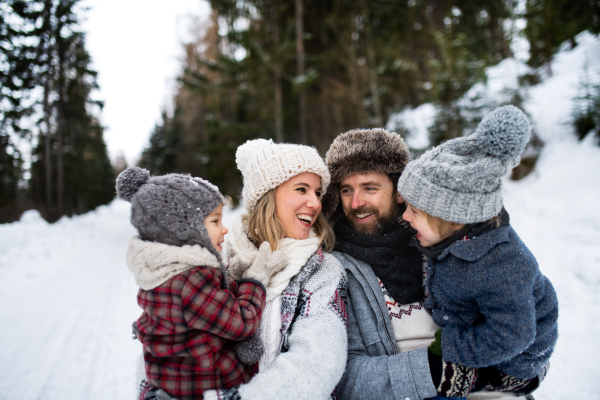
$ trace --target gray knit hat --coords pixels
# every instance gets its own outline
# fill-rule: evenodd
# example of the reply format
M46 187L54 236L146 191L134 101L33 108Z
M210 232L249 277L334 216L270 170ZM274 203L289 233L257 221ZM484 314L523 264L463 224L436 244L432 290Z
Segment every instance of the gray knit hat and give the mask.
M131 203L131 223L138 231L140 238L144 240L177 246L192 245L199 245L208 249L221 261L221 257L210 241L204 222L205 217L224 201L217 187L205 180L181 174L169 174L161 176L151 177L147 170L135 167L126 169L118 176L116 184L117 193L119 197Z
M373 129L358 129L349 131L336 137L326 155L326 162L331 178L330 189L322 199L322 212L334 223L339 217L336 213L339 203L340 196L339 185L342 180L353 173L376 172L388 174L401 173L409 161L410 157L408 148L399 134L378 128Z
M529 140L531 128L524 113L514 106L505 106L496 109L484 117L473 135L450 140L429 150L420 157L408 164L398 183L398 191L406 201L429 214L447 221L466 224L486 221L499 214L503 204L501 190L503 176L520 162L520 156Z

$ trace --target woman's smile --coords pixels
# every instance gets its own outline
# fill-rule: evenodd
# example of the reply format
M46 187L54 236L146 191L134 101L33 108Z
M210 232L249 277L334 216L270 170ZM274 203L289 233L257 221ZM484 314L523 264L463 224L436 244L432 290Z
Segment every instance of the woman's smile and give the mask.
M309 237L310 231L312 226L315 222L321 210L321 205L320 198L322 191L320 177L314 173L304 172L293 177L279 186L275 190L277 216L284 229L285 237L296 239L305 239Z

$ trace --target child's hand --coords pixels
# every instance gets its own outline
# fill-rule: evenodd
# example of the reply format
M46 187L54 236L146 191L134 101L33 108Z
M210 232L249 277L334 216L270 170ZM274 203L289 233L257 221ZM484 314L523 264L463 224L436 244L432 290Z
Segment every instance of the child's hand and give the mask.
M259 248L257 256L251 266L243 272L242 277L247 278L255 279L260 282L266 287L270 280L271 276L282 270L287 264L287 256L280 249L272 253L270 245L268 242L263 242Z
M229 264L228 270L230 275L233 279L237 280L241 279L243 274L254 262L259 252L255 250L249 250L239 254L232 258Z

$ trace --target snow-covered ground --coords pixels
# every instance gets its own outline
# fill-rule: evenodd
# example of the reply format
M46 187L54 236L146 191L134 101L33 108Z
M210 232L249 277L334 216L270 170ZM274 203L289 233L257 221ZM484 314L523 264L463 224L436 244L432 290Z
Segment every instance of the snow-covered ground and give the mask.
M134 371L136 358L141 350L140 343L131 339L130 326L140 313L136 300L136 286L125 264L126 244L134 230L129 223L129 204L117 199L111 204L88 214L49 225L34 211L27 212L18 223L0 225L0 344L0 400L9 399L77 400L82 399L132 399L135 394ZM515 229L537 258L541 269L554 284L560 302L559 339L547 379L536 394L538 400L599 399L600 313L600 148L594 145L592 138L577 142L566 122L585 58L600 61L600 41L585 33L579 37L581 45L556 57L553 77L531 89L525 107L531 114L534 127L546 143L535 172L520 182L505 181L505 202ZM227 213L225 223L229 224L239 209ZM503 63L514 69L515 63Z

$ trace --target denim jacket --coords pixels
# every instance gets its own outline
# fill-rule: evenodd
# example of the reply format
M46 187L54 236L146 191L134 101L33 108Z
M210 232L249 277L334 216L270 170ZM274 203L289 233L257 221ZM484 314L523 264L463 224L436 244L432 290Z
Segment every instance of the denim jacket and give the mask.
M478 237L456 242L443 251L437 258L428 260L428 282L430 295L425 304L431 311L435 323L443 327L442 340L443 359L449 361L475 367L493 366L506 374L519 378L531 378L537 375L550 358L557 339L558 304L556 294L550 282L540 271L534 257L509 224L487 232Z
M436 396L437 392L433 384L430 372L426 348L400 353L396 342L383 295L377 278L369 265L348 255L333 251L332 255L340 261L346 270L348 283L347 300L348 326L348 359L345 372L336 389L337 398L341 400L378 399L419 400Z

